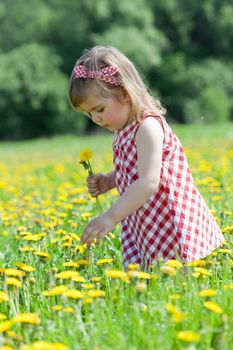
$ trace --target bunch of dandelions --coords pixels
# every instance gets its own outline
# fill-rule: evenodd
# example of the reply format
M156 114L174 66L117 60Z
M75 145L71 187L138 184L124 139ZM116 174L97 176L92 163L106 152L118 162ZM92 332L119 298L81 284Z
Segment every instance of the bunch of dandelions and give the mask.
M92 152L90 149L86 148L80 152L80 161L79 163L83 165L84 169L88 171L88 175L91 176L95 175L94 174L90 161L90 160L92 156ZM96 197L96 203L99 214L102 213L102 210L100 202L98 195Z

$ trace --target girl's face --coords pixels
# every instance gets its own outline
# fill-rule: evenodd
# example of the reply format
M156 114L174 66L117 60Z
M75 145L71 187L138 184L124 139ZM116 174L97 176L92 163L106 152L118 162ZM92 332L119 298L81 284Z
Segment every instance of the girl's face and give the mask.
M96 96L92 96L86 101L79 106L82 110L89 114L93 122L102 127L107 129L111 131L121 130L132 120L131 113L131 104L128 95L124 96L123 94L117 99L113 99L106 100L102 98L97 98Z

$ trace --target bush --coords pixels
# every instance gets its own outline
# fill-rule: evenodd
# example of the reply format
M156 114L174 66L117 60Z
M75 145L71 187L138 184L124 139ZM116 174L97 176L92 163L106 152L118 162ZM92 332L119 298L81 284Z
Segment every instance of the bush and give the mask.
M30 138L40 136L48 136L57 133L67 132L73 128L73 131L80 131L84 128L85 118L78 118L69 105L67 97L67 77L59 71L60 59L50 48L34 43L30 43L22 46L13 50L6 54L0 56L0 108L1 112L0 129L0 138Z
M187 122L192 122L196 123L201 122L205 122L209 123L214 122L227 122L230 118L230 113L231 105L229 97L224 90L217 86L211 86L207 87L201 91L199 98L192 100L186 100L184 107L185 117Z

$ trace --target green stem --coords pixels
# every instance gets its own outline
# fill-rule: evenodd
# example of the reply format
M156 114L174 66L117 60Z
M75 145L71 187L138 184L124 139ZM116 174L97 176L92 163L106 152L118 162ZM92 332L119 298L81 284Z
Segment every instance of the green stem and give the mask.
M99 214L101 214L103 212L100 201L99 197L97 195L96 200L96 204ZM88 170L89 176L93 176L94 174L92 169L91 164L89 160L87 160L88 168Z

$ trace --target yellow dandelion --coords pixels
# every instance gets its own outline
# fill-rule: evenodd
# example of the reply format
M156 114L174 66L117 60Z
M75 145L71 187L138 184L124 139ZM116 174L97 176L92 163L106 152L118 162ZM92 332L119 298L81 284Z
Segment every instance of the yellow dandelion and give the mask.
M0 314L0 321L3 321L7 319L7 316L5 314L1 313Z
M207 277L211 275L210 271L205 268L199 267L195 267L194 270L195 273L194 274L196 278L197 278L201 276Z
M47 235L44 233L40 233L42 234L38 234L26 235L23 239L23 240L30 241L39 241L43 239L41 238L43 238Z
M164 265L160 268L161 272L162 272L166 275L172 276L176 275L176 271L177 272L175 268L171 266L168 266Z
M27 323L35 325L40 324L41 321L38 315L39 314L33 313L22 313L12 318L12 323Z
M87 260L79 260L77 261L76 262L77 266L83 266L88 265L91 263Z
M231 249L223 248L221 248L217 250L218 253L227 254L231 254L232 253Z
M50 257L50 256L47 252L43 252L37 251L38 252L33 252L34 255L44 258L49 259Z
M64 285L60 285L55 287L51 290L49 291L44 291L43 294L45 296L56 296L61 295L66 291L68 290L68 287Z
M17 334L13 331L12 330L8 330L6 333L7 336L11 338L16 338L14 339L20 340L23 338ZM0 349L1 350L1 347Z
M96 282L97 282L97 283L101 281L101 277L93 277L92 276L91 281Z
M66 262L62 264L64 265L62 266L67 267L77 267L78 266L76 262Z
M203 260L197 260L190 262L186 263L187 266L194 267L203 267L207 265L207 262Z
M129 263L128 268L130 271L134 270L132 271L137 270L139 269L139 264L130 264Z
M76 277L72 277L72 279L74 282L81 283L85 283L86 281L86 279L82 276L74 276Z
M188 313L181 311L178 312L173 314L172 316L172 320L177 323L180 323L187 319L188 315Z
M0 291L0 304L3 302L9 301L9 298L7 293L3 291Z
M62 248L67 248L72 246L72 241L68 242L66 242L61 245Z
M87 289L93 289L95 286L94 285L90 283L85 283L87 284L82 284L82 288Z
M180 268L183 267L182 263L180 261L171 259L171 260L168 261L163 265L172 267L176 268Z
M23 270L23 271L27 272L31 272L35 271L35 268L31 266L21 263L16 263L16 266Z
M27 252L32 251L32 252L37 250L33 247L22 247L18 249L22 252Z
M75 247L75 251L79 251L81 255L82 254L86 251L87 247L86 244L82 245L77 245L79 246Z
M88 219L88 218L93 216L93 213L89 212L85 212L87 213L82 213L81 216L84 220Z
M60 305L54 305L53 307L52 305L52 310L57 311L61 311L62 310L62 306Z
M181 298L181 295L178 293L173 293L175 294L171 294L170 298L173 300L177 300Z
M87 296L91 298L101 298L105 296L105 292L101 290L97 290L98 289L94 290L91 290L86 293Z
M83 149L80 153L80 160L81 162L90 160L92 156L92 151L88 148Z
M188 331L181 331L177 333L177 338L180 340L187 342L197 342L201 340L201 335L199 333L187 330Z
M107 264L112 262L115 260L112 258L105 258L100 260L99 259L96 263L96 265L99 265L97 266Z
M2 333L6 331L11 328L12 324L12 322L8 320L6 321L5 321L1 323L0 324L0 333Z
M11 348L13 347L6 345L4 345L0 347L0 350L14 350L14 348Z
M36 341L38 342L34 342L31 346L25 345L21 347L21 350L68 350L67 346L66 346L62 343L54 343L43 341Z
M215 313L221 314L223 313L223 309L220 306L220 305L212 301L207 301L205 302L204 303L204 307L209 310Z
M80 299L84 297L84 295L81 291L77 290L68 290L63 293L65 297L66 296L68 298L76 299Z
M217 290L213 289L203 289L205 290L201 290L199 293L199 296L204 297L209 297L216 296L217 294Z
M226 290L231 289L233 289L233 283L225 285L224 286L223 288ZM0 298L1 300L1 296Z
M25 272L19 270L13 269L5 269L5 273L7 276L20 277L25 275Z
M11 278L7 278L5 282L6 285L16 286L14 287L20 288L22 287L22 283L16 278L10 277Z
M62 309L63 312L68 313L74 313L74 311L75 311L73 307L66 307Z
M174 305L169 303L168 302L165 306L166 309L169 313L174 314L180 312L180 309Z
M77 277L81 276L80 275L80 273L76 271L72 270L66 270L68 271L64 271L56 274L55 277L58 279L71 279Z
M106 275L111 278L114 279L121 279L123 280L127 278L127 274L124 272L120 270L105 270Z
M83 304L90 304L95 300L92 298L87 298L83 299Z
M141 271L139 271L131 270L127 272L128 277L131 279L135 278L144 279L150 279L152 278L151 274Z

